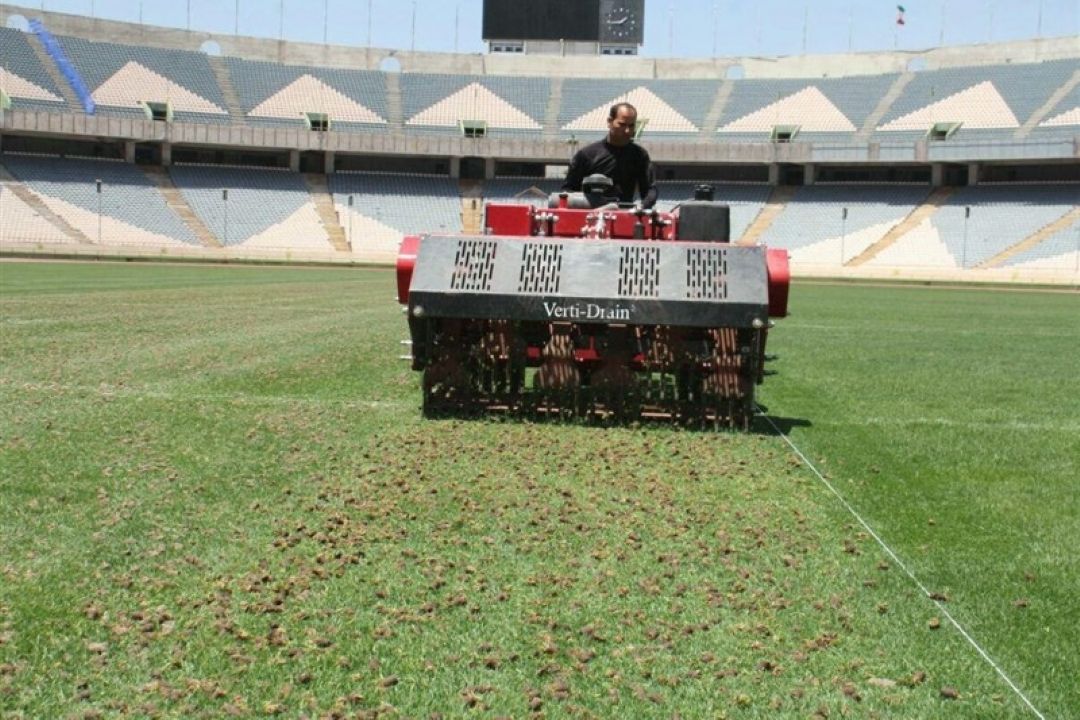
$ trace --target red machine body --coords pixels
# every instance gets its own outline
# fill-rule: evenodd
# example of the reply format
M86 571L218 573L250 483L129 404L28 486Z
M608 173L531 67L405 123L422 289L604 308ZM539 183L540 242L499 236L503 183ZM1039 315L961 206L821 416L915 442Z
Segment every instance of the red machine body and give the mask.
M396 262L398 299L408 309L413 369L424 372L424 412L532 409L604 417L660 417L705 419L748 428L755 411L753 387L764 378L765 346L771 319L787 316L790 273L787 251L727 244L728 208L718 203L692 201L667 212L615 206L570 207L565 193L551 207L493 202L486 206L482 236L405 236ZM644 314L634 318L619 304L625 297ZM617 274L620 291L598 295ZM662 273L668 286L662 298L657 286ZM418 263L426 264L417 288ZM640 278L652 271L653 286Z
M558 219L553 221L549 216L554 211L521 204L489 203L485 209L485 234L500 236L537 236L580 237L593 210L557 208ZM782 318L787 316L789 288L791 278L788 252L781 249L768 249L767 264L769 291L769 317ZM420 241L420 236L411 235L403 237L396 265L399 304L408 304L408 291ZM678 236L678 212L650 215L641 219L644 237L659 240L672 240ZM609 221L608 230L609 237L630 239L635 237L635 226L640 220L632 211L620 211Z

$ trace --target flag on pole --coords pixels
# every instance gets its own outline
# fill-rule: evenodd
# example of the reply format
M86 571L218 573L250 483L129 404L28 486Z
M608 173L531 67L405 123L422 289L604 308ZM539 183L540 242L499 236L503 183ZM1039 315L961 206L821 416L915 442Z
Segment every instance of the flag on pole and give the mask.
M902 26L906 24L904 15L906 11L903 5L896 5L898 13L896 21L896 24Z

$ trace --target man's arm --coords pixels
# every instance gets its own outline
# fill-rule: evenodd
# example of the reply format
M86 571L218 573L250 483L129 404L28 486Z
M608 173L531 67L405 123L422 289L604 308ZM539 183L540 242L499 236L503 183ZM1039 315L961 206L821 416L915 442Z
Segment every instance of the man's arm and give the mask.
M588 166L588 161L584 154L583 150L579 150L574 156L568 169L566 177L562 186L562 190L566 191L575 192L581 191L583 182Z
M644 168L638 179L638 187L641 198L641 203L644 208L652 208L656 203L658 196L658 189L655 182L655 172L648 153L643 150Z

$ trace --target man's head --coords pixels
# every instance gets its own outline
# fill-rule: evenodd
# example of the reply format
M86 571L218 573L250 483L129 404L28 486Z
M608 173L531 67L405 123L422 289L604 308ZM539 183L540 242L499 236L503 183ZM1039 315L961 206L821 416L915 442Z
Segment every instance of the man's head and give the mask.
M619 147L629 144L633 138L636 128L637 112L635 107L629 103L623 102L611 106L607 120L608 128L607 143Z

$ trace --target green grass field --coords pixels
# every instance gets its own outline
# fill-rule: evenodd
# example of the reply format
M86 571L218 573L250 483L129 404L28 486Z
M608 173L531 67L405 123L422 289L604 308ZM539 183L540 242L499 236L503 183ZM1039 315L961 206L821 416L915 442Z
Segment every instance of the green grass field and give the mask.
M576 424L421 419L417 377L396 359L405 330L388 270L11 263L0 264L0 712L4 718L430 717L811 718L1020 718L1037 716L941 611L943 606L1047 719L1080 716L1080 372L1080 295L1060 293L796 284L791 309L769 340L779 359L758 396L768 413L941 604L929 599L763 419L751 434L693 432L663 427L600 428Z

